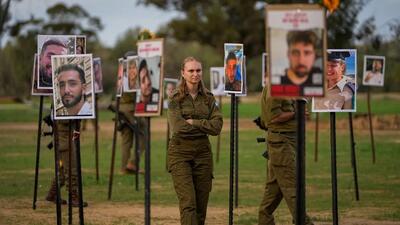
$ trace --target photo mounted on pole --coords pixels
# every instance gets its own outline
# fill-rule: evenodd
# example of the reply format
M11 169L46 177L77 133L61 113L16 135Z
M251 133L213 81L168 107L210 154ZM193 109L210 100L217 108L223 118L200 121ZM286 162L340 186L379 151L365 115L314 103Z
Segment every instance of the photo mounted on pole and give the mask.
M325 14L323 8L317 5L297 4L295 5L268 5L266 8L266 33L268 61L267 66L270 77L270 95L276 97L324 97L324 71L326 47L326 31Z
M80 36L72 35L38 35L37 38L38 68L38 89L53 89L52 74L51 57L55 55L86 54L86 37L79 35Z
M364 65L362 83L365 86L373 86L382 87L384 86L385 64L385 57L383 56L377 56L365 55L364 58Z
M81 55L72 55L52 56L53 82L54 91L53 92L54 118L55 120L62 119L95 119L94 105L95 103L94 95L92 54L83 54Z
M224 55L225 53L224 60L225 82L225 93L242 93L244 80L242 75L243 73L243 59L244 55L243 44L231 43L225 43L224 46Z
M357 49L327 49L327 59L326 78L327 88L325 97L314 97L312 100L312 112L356 112L357 75Z
M137 45L138 47L138 52L139 62L138 71L140 91L137 93L136 97L135 116L142 117L156 116L160 116L162 111L163 89L163 48L164 43L163 39L150 39L148 40L138 41Z

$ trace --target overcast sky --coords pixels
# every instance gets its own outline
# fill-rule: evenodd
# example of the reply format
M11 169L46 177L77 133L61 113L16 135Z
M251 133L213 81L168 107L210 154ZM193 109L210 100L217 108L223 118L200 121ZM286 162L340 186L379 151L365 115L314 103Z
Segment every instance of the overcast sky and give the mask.
M136 0L61 0L69 6L73 4L78 4L90 13L90 15L100 17L105 28L100 32L99 36L102 43L108 46L113 46L119 36L123 34L128 29L138 27L147 28L152 31L156 31L158 27L173 18L180 15L176 12L172 11L166 12L153 7L136 6ZM376 22L379 32L387 37L389 29L386 22L396 18L400 19L398 11L400 10L400 0L372 0L364 8L358 17L361 22L371 15L375 15ZM36 17L43 17L47 14L45 12L48 7L53 5L60 0L22 0L19 4L12 1L11 8L13 19L27 19L32 14ZM3 39L3 44L6 42Z

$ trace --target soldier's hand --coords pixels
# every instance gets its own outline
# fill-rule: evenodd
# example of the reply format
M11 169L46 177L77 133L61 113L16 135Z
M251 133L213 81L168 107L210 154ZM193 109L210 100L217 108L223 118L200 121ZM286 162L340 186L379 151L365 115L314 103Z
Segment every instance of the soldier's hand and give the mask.
M191 125L193 125L193 119L188 119L185 121Z

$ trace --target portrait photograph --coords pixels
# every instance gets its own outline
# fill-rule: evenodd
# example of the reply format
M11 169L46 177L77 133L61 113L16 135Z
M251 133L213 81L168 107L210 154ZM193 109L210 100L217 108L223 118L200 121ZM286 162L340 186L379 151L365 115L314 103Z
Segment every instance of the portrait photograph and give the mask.
M95 118L93 74L93 67L92 54L84 54L80 55L52 56L53 82L53 96L54 116L55 120L72 119L91 119Z
M227 94L224 92L225 88L225 80L224 67L211 67L210 70L210 89L214 96L224 96Z
M75 37L75 54L86 54L86 36L78 35L76 36Z
M384 86L385 63L385 57L383 56L377 56L365 55L364 58L363 76L362 80L362 84L365 86L375 86L380 87Z
M31 96L51 96L52 94L52 89L38 89L37 86L38 85L37 78L38 78L37 75L38 72L37 67L37 58L38 56L36 52L34 55L33 67L32 76Z
M224 63L225 85L225 90L224 88L225 93L242 93L243 83L242 72L243 74L243 54L244 56L243 44L229 43L224 43Z
M152 39L150 40L138 41L137 45L138 47L138 70L139 86L139 90L136 95L135 116L143 117L146 116L158 116L162 114L163 86L163 39Z
M37 44L38 50L37 48L38 58L38 89L52 89L52 77L51 56L56 55L62 55L75 54L75 36L71 35L37 35Z
M242 64L242 89L241 93L236 93L237 98L238 97L242 97L247 96L247 81L246 64L246 57L244 54L242 61L243 61Z
M326 83L327 87L325 97L314 97L312 100L312 112L356 112L357 76L356 78L357 70L357 49L327 49L327 62L325 72Z
M179 81L178 79L168 78L164 78L164 82L163 86L164 91L163 100L163 107L164 109L168 109L168 108L169 100L168 102L169 97L171 97L174 91L175 91Z
M124 67L124 60L123 58L119 58L118 61L117 82L116 83L116 97L120 97L122 96L123 86Z
M268 63L267 62L267 58L268 54L267 53L263 53L262 56L262 80L261 78L262 82L262 87L265 87L267 83L265 82L267 82L268 66L267 68Z
M126 72L124 75L124 86L123 91L126 92L135 92L139 90L139 84L138 67L138 63L139 61L138 56L128 56L126 60L126 68L127 66Z
M101 59L98 57L94 58L93 59L93 63L94 81L94 87L95 93L102 93L103 91L103 79L102 70Z
M324 8L317 5L299 5L268 5L266 8L266 19L268 64L270 88L270 95L276 97L303 97L324 96L324 69L326 54L326 33L325 12Z

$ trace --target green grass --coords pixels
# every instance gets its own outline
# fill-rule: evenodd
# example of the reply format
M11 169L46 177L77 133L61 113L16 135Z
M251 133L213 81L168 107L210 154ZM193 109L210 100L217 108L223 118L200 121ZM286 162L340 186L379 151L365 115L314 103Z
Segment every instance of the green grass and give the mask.
M397 132L376 132L377 160L376 164L371 164L371 154L369 138L366 132L356 131L358 173L361 201L355 201L347 131L340 131L337 135L337 151L339 210L341 218L347 217L349 212L353 212L349 217L358 217L376 220L387 220L400 221L400 173L400 165L397 161L400 157L400 144ZM35 130L23 131L14 131L0 130L0 201L12 202L21 199L29 200L32 196L34 174L36 134ZM239 211L247 208L252 209L235 215L235 224L253 224L257 222L257 209L261 199L265 180L265 161L261 156L264 145L255 143L255 137L264 135L260 130L240 132L239 201L240 207ZM311 133L307 133L308 140L307 145L307 211L315 221L325 222L331 220L331 189L329 133L321 130L320 137L319 162L313 162L313 151L314 145L311 141L315 136ZM107 202L108 180L110 165L112 137L111 132L100 130L100 181L96 183L95 170L95 158L93 143L93 132L83 132L81 139L82 164L84 180L84 195L86 200L93 204ZM177 206L177 199L172 185L170 176L165 170L165 135L161 133L153 133L151 146L152 172L152 205ZM215 177L209 207L228 208L229 152L229 132L224 132L221 138L222 144L219 163L215 163L214 172ZM112 202L117 203L140 204L144 203L144 182L141 176L139 193L134 190L134 180L132 176L124 176L119 173L120 157L119 144L117 147ZM38 199L43 199L47 192L51 179L54 175L53 152L43 147L41 153ZM282 203L277 212L278 221L290 221L286 205ZM127 220L121 219L116 224L126 224ZM50 139L44 138L42 142L44 147ZM216 146L216 138L212 137L212 145ZM369 209L373 209L373 213L364 213ZM49 210L48 215L53 215L53 211Z
M0 104L0 122L34 122L38 120L39 106L39 98L32 98L32 102L29 104ZM396 114L400 113L400 110L398 106L398 99L388 96L385 96L377 98L372 97L371 103L372 113L377 115ZM260 104L257 102L241 102L239 105L239 116L242 118L254 118L260 115ZM100 99L99 121L110 121L114 117L113 113L106 109L109 103L108 99ZM362 114L367 113L367 104L365 96L357 98L357 114ZM224 103L222 110L224 118L230 118L230 106L228 97L225 98L229 103ZM43 115L49 114L50 110L50 97L45 97ZM329 117L329 113L320 113L320 118L326 121ZM347 118L347 113L337 113L337 118ZM166 117L166 112L165 110L162 117ZM311 106L311 101L309 105Z
M353 175L350 160L350 150L348 130L337 130L338 199L340 218L359 218L378 221L400 221L400 165L397 161L400 157L400 140L398 131L389 131L375 130L376 154L378 160L372 165L369 132L355 129L355 134L360 201L355 200ZM36 123L38 114L38 100L30 104L16 104L0 105L0 177L0 224L47 224L39 219L28 222L30 217L40 215L44 218L54 218L54 210L53 206L31 211L30 215L7 216L7 210L16 211L31 208L36 150L36 130L31 128L23 130L9 129L1 124L5 122ZM141 175L139 192L134 190L134 177L119 174L121 152L118 139L115 164L115 174L111 201L107 201L112 141L112 131L101 129L101 121L111 121L113 114L106 110L100 110L100 133L99 152L100 178L97 184L95 172L94 135L92 130L82 132L81 141L82 164L84 184L84 198L92 205L109 203L116 204L140 205L144 203L144 181ZM266 161L261 156L265 145L256 143L255 138L265 135L259 130L247 130L239 132L239 209L235 211L235 224L256 224L258 207L262 197L266 174ZM314 163L314 133L310 130L307 134L306 170L307 198L307 213L318 223L331 223L331 175L329 130L320 129L319 152L319 161ZM165 134L161 132L153 132L151 145L152 179L151 201L153 205L171 207L177 207L178 203L169 174L165 171ZM229 153L229 132L223 132L221 138L220 162L214 164L214 179L209 206L224 209L228 209ZM54 152L44 147L51 139L46 136L42 141L38 199L43 201L54 173ZM374 114L382 115L398 114L397 99L386 97L372 101ZM259 105L255 103L241 103L239 107L241 118L253 118L259 114ZM291 219L286 204L282 203L276 213L278 224L290 224ZM135 224L129 219L124 217L113 220L112 224ZM366 102L361 99L358 106L358 112L366 112ZM223 107L224 118L229 118L229 105ZM214 150L214 161L215 155L216 137L210 137ZM329 112L321 115L322 120L328 120ZM48 113L49 100L46 100L46 113ZM347 116L347 113L338 114L339 118ZM99 224L89 220L86 224Z

